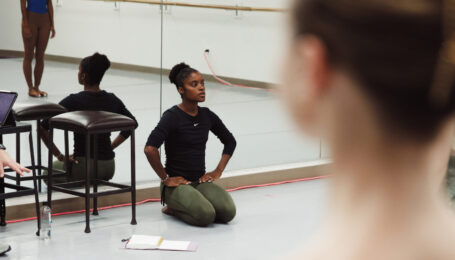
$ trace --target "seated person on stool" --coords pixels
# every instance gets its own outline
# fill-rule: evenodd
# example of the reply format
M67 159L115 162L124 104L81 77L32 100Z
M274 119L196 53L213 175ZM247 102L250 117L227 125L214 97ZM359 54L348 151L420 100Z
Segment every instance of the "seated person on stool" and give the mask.
M116 113L124 115L136 121L137 128L137 121L119 98L113 94L100 89L99 85L106 71L110 66L110 62L105 55L96 53L93 55L85 58L80 62L78 77L80 84L84 86L84 90L78 93L70 95L62 100L59 104L66 108L69 112L74 111L104 111ZM131 134L129 131L122 131L111 144L110 134L98 134L98 178L106 181L111 179L115 173L114 149L124 142ZM71 174L70 179L63 177L53 178L53 183L60 183L70 181L74 181L85 180L85 136L74 133L74 155L70 156L71 167ZM65 157L54 144L51 152L59 159L53 163L53 169L63 170ZM49 147L48 119L41 124L41 135L44 142ZM93 146L91 149L93 156Z
M163 209L163 213L173 215L189 224L199 226L206 226L214 222L226 223L232 220L236 213L235 205L230 195L223 188L211 182L220 178L236 147L236 140L216 114L207 108L198 106L199 102L205 102L205 92L204 79L199 72L185 64L181 63L175 66L171 71L169 77L171 82L175 84L183 102L167 110L156 127L151 133L145 148L145 153L152 167L162 181L161 187L162 201L168 205ZM221 140L224 145L223 155L216 169L210 173L205 173L205 150L210 130ZM165 141L166 161L166 169L161 163L158 149Z
M9 167L20 175L23 176L24 171L25 172L29 173L31 171L30 170L22 166L13 160L5 150L5 147L2 145L0 145L0 178L4 178L4 169L5 167ZM10 251L11 247L9 245L0 242L0 256L1 256Z

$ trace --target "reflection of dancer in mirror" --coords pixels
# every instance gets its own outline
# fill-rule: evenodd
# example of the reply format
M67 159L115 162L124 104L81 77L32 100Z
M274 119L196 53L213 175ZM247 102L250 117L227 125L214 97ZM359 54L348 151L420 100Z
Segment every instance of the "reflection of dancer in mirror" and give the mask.
M293 16L293 36L286 67L283 87L286 103L301 131L323 137L330 146L333 160L328 212L321 229L297 258L302 259L335 259L339 260L374 259L455 259L455 215L449 204L443 179L447 166L454 130L453 118L455 107L455 0L419 0L407 1L385 0L297 0Z
M28 173L31 171L30 170L22 166L18 163L13 160L6 151L4 146L0 143L0 178L4 178L4 167L8 167L15 171L23 177L23 173ZM11 250L11 249L10 245L4 243L0 243L0 256L2 256Z
M23 71L29 90L28 95L32 97L40 97L47 96L47 93L39 89L44 68L44 55L48 43L49 37L54 38L55 34L53 14L53 9L52 0L21 0L22 24L22 33L24 49ZM32 61L35 57L34 81L33 85L32 70Z
M109 68L111 64L106 56L98 53L96 53L85 58L80 62L78 76L79 84L83 85L83 91L69 95L58 103L69 111L105 111L120 114L128 117L134 120L137 128L138 124L135 118L120 99L114 94L101 89L100 85L105 73ZM121 131L113 141L111 141L111 133L98 134L97 157L98 159L97 164L98 178L107 181L113 178L115 171L115 149L131 136L131 131ZM74 154L69 156L71 171L71 176L53 177L53 183L61 183L71 181L76 181L85 180L86 176L85 166L87 158L85 152L85 136L80 134L74 133ZM47 147L52 147L51 152L57 159L53 164L53 168L59 170L65 169L65 157L55 145L50 142L49 137L49 120L44 120L41 125L40 132L42 139ZM90 162L92 169L94 166L94 161L90 158ZM93 159L94 153L92 150L91 156ZM45 176L48 171L44 171Z
M162 181L161 189L162 201L168 205L162 209L164 213L173 215L191 225L206 226L214 222L226 223L232 220L236 213L235 205L230 195L222 188L212 182L220 178L236 147L236 140L216 114L207 108L198 106L198 103L205 101L205 88L203 76L196 70L183 63L173 66L169 76L170 81L175 84L183 102L167 110L156 127L149 136L145 149L145 153L152 167ZM220 140L224 144L224 148L221 159L215 170L207 173L205 171L205 152L209 131L213 132ZM166 162L166 169L161 163L158 148L165 142Z

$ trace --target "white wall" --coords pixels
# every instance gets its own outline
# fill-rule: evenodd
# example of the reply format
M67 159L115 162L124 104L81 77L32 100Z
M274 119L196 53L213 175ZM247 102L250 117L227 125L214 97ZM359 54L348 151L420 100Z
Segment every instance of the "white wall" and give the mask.
M178 62L185 61L205 74L210 72L203 58L203 49L210 48L210 59L217 74L230 77L275 83L279 81L280 58L286 45L283 43L286 15L281 13L249 12L241 12L239 17L233 11L178 7L172 6L164 16L164 41L163 62L164 68L169 69ZM118 3L119 9L115 10L114 3L82 0L58 0L63 5L57 6L54 0L55 20L57 35L49 44L47 52L49 54L83 58L97 51L107 54L110 59L115 62L155 67L160 67L160 34L161 20L159 6L129 3ZM19 0L0 0L0 49L9 50L23 50L20 30L21 17ZM245 0L241 5L248 6L287 8L288 0ZM185 2L202 2L216 4L234 5L240 1L234 0L185 0Z

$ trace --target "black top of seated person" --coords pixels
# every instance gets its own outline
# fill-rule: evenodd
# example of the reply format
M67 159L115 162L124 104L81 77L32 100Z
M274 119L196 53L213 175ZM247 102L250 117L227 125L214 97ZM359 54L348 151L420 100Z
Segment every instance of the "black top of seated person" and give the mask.
M172 177L181 176L190 181L196 181L205 174L205 151L209 133L210 130L217 136L224 145L223 154L227 154L232 155L236 146L236 140L216 114L207 108L203 107L198 107L198 114L194 117L184 112L178 106L174 106L166 111L165 111L160 121L156 127L151 133L147 142L147 146L152 146L158 148L165 142L166 162L166 172Z
M137 122L135 118L125 106L121 100L112 93L110 93L103 90L98 92L86 91L82 91L78 93L70 95L58 103L66 108L69 112L74 111L104 111L116 113L127 116L135 121L137 126ZM98 160L110 160L114 158L115 154L111 145L110 133L98 135ZM74 156L85 157L85 136L80 134L74 133ZM123 131L120 133L123 137L127 138L131 135L131 131ZM42 128L49 129L48 119L42 122ZM91 156L93 159L93 141L92 139Z

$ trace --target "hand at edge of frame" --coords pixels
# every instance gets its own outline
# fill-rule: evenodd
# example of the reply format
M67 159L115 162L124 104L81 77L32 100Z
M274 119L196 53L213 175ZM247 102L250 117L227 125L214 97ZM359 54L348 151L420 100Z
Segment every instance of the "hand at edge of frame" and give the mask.
M22 166L11 158L8 153L4 150L1 150L0 148L0 177L3 177L4 175L4 167L8 167L10 168L20 175L23 176L23 173L29 173L30 171L30 169L28 169Z

